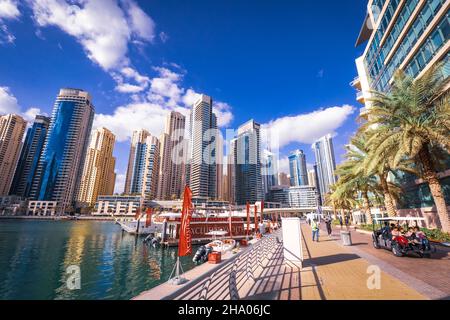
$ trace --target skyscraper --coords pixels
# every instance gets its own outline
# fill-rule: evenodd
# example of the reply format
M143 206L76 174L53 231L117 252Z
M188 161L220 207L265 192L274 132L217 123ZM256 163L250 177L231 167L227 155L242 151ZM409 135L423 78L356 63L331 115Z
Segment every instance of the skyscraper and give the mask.
M156 137L151 135L144 130L134 132L130 154L130 158L133 162L128 164L127 181L129 176L130 185L128 194L134 195L138 194L148 199L155 199L157 196L159 177L160 163L160 142ZM145 140L141 140L144 136Z
M163 200L168 200L174 198L180 199L183 187L184 154L179 154L183 152L179 146L183 141L186 122L185 116L178 112L171 111L167 117L165 131L161 136L160 140L161 146L160 150L161 154L161 159L159 174L158 193L157 198Z
M8 195L10 190L20 153L22 144L22 140L26 126L26 121L20 116L13 114L0 116L0 196Z
M303 150L296 150L289 156L290 176L290 181L291 186L303 186L308 185L308 175L307 170L306 157Z
M93 206L100 195L111 195L114 193L115 179L115 165L116 159L113 157L113 153L115 141L115 135L109 130L105 128L99 128L93 131L90 144L87 153L84 165L82 177L78 194L78 201L89 205Z
M268 200L269 193L272 187L278 185L277 167L277 163L276 158L274 153L269 151L270 150L264 149L262 156L262 172L263 190L265 199Z
M264 199L263 190L261 170L262 169L261 160L260 125L253 120L251 120L239 127L235 144L235 177L236 203L239 205L244 205L248 202L253 203Z
M331 135L326 135L317 141L313 144L313 148L315 153L317 169L317 173L319 185L319 193L322 200L325 199L325 194L330 191L330 186L336 183L336 177L335 173L336 165L333 144Z
M312 170L308 170L308 185L312 187L316 187L317 189L316 180L316 174L314 169L310 169Z
M228 198L227 200L231 203L235 203L236 201L236 184L235 186L236 180L236 158L235 154L236 148L236 144L237 140L233 138L230 142L230 146L229 151L227 157L227 189Z
M224 150L224 143L223 145L224 140L221 133L219 131L216 137L216 139L217 144L216 145L216 185L217 199L223 200L224 198L224 165L223 161L224 155L223 148Z
M124 194L128 195L132 193L132 184L133 176L143 168L138 168L135 166L143 162L138 160L140 159L136 159L137 156L142 154L142 148L145 143L147 138L151 134L146 130L143 129L138 131L134 131L132 136L130 149L127 170L125 183L124 190ZM136 186L133 187L136 189Z
M190 147L189 168L190 172L187 183L190 187L194 197L205 197L213 199L217 198L216 181L216 154L217 118L213 111L212 106L213 102L211 97L202 94L199 99L194 105L191 111L189 128L190 138Z
M77 89L61 89L54 105L49 128L44 147L43 153L40 159L30 196L34 199L42 201L57 201L59 208L59 213L64 213L66 209L73 205L79 186L81 180L82 172L94 116L94 107L88 92Z
M41 115L37 115L31 128L28 128L24 144L20 156L12 185L11 187L10 194L28 198L30 195L32 184L42 152L50 123L50 118Z

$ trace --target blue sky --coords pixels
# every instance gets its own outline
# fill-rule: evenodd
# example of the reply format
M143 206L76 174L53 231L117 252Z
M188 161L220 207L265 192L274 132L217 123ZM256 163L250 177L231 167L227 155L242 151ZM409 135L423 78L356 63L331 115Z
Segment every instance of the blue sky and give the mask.
M235 128L252 118L279 133L282 141L281 159L285 159L291 149L302 148L307 154L307 163L315 162L310 143L326 133L334 133L337 161L341 161L343 146L356 128L357 109L361 107L355 100L355 91L348 84L356 76L355 58L362 53L363 47L353 47L366 11L367 0L322 1L286 0L189 0L156 0L144 1L122 0L80 0L76 1L54 0L0 0L0 113L14 112L23 114L29 120L38 112L50 114L56 94L61 87L75 87L90 91L97 113L95 125L109 127L118 137L115 154L118 159L116 170L121 180L125 171L131 131L143 126L158 136L161 132L164 116L170 109L186 112L198 93L204 93L213 97L222 129ZM282 160L281 168L286 168L286 161Z

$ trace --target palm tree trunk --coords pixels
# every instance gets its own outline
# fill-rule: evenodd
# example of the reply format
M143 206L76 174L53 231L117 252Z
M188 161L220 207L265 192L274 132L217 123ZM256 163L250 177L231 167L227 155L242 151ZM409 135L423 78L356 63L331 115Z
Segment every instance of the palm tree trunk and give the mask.
M373 224L373 222L370 205L370 201L367 192L363 192L363 196L365 209L366 220L367 224Z
M337 220L337 214L335 205L333 205L333 210L334 220Z
M450 232L450 219L445 200L442 188L432 162L430 153L427 144L421 150L418 155L420 162L423 167L423 179L427 181L436 206L437 211L441 224L442 230L446 232Z
M386 207L388 214L389 217L393 217L397 216L393 199L391 194L390 193L387 181L387 173L384 173L380 175L380 183L383 191L384 199L384 203Z

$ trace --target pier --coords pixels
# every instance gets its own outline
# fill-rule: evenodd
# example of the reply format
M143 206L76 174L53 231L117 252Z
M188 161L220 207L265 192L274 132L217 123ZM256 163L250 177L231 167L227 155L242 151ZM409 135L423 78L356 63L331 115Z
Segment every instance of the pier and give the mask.
M256 299L273 300L333 300L348 299L365 300L386 299L419 300L429 298L388 273L380 269L380 288L373 288L368 285L371 263L357 254L350 248L344 247L336 236L331 239L323 237L319 243L311 242L310 227L306 224L302 224L304 261L302 267L284 261L283 252L283 243L280 230L263 238L235 255L230 254L224 257L224 261L218 265L204 264L186 273L185 277L190 281L181 286L173 286L165 283L137 296L136 300L172 299L177 300L252 300Z

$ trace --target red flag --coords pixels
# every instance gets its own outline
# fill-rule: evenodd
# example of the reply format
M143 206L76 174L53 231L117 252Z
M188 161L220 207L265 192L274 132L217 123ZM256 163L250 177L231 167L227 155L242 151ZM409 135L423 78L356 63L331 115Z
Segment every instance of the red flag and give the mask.
M260 222L262 225L263 221L263 217L264 205L264 201L261 201L261 219L260 217L261 220Z
M249 235L250 231L250 205L248 201L247 203L247 207L246 205L247 213L247 236Z
M258 225L258 220L257 209L257 205L255 205L254 208L254 218L255 230L255 234L257 231L259 226Z
M136 212L135 216L136 220L139 220L140 218L140 210L139 206L136 210Z
M180 229L178 254L180 257L190 255L192 252L192 242L191 244L192 237L190 225L190 221L192 216L193 207L192 200L192 192L187 185L184 192L183 202L181 222L181 226Z
M154 211L150 208L149 207L146 211L146 228L150 226L151 226L152 220L151 222L152 215L152 211Z

